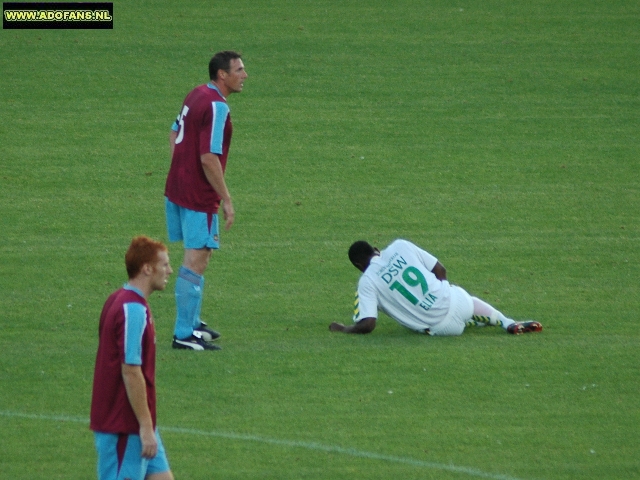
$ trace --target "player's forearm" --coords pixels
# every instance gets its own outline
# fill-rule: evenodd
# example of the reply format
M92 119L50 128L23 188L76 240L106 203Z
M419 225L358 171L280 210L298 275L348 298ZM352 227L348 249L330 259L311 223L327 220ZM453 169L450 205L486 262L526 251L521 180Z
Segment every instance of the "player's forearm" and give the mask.
M375 329L376 323L376 318L366 318L352 325L346 326L337 322L333 322L329 327L331 331L352 334L366 334L370 333Z
M354 325L345 326L343 330L342 331L343 333L356 334L366 334L370 333L370 330L362 329L358 324L354 324Z
M442 281L447 280L447 273L445 267L439 262L438 261L432 270L432 272L436 277L438 279Z
M153 428L153 424L151 414L148 406L147 399L146 383L140 367L124 364L122 366L122 374L125 387L130 404L141 428Z
M201 155L201 160L204 171L208 181L224 202L230 203L232 200L224 179L224 173L218 156L211 153Z
M175 131L171 129L170 132L169 140L170 144L170 149L171 157L172 159L173 155L175 147L175 142L178 135L178 132Z
M122 364L122 374L128 398L140 427L139 433L142 446L141 456L145 458L152 458L156 456L157 452L157 442L153 422L147 401L146 383L141 368L142 367Z

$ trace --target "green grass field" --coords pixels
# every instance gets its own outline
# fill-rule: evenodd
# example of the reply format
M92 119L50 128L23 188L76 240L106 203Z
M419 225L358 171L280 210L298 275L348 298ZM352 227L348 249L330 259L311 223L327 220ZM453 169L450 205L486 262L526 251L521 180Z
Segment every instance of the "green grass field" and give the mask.
M462 1L373 0L369 2L258 0L186 2L115 2L113 30L3 30L0 34L0 222L0 479L95 479L95 453L88 421L99 312L107 295L125 281L123 254L133 235L144 234L166 241L162 193L169 165L168 131L188 90L207 80L207 61L219 49L240 49L249 75L243 94L230 96L234 135L227 176L238 216L207 271L203 317L223 333L221 352L185 352L170 349L175 311L172 286L150 298L158 329L159 424L176 479L640 479L640 337L638 326L640 307L640 5L634 0ZM517 319L534 318L546 326L542 334L511 337L496 329L470 329L460 338L429 338L414 334L382 315L376 332L364 337L329 333L330 321L349 322L357 273L345 255L352 241L364 238L382 247L398 236L412 240L439 257L453 281ZM169 245L175 270L183 257L181 244Z

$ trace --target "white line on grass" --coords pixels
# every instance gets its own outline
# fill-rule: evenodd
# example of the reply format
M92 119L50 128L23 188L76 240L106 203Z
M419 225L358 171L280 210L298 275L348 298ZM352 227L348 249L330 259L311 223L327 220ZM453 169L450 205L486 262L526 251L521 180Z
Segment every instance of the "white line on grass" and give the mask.
M164 432L230 439L235 440L250 441L293 448L302 448L317 451L340 454L374 460L380 460L395 463L465 474L474 477L498 480L520 480L507 475L489 473L471 468L412 459L412 458L381 454L336 446L326 445L320 443L283 440L252 435L227 432L206 431L176 427L169 427L165 426L159 428ZM31 414L7 411L0 411L0 416L38 420L56 421L89 424L88 420L84 418L62 415L49 415Z

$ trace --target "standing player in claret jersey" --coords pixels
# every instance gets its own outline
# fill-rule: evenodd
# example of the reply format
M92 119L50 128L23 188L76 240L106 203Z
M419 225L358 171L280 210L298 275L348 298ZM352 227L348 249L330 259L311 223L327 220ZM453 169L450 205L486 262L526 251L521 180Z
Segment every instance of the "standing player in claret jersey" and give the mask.
M133 239L125 257L125 262L129 281L107 299L101 314L99 326L99 344L96 359L91 407L90 428L94 431L95 443L98 455L98 480L173 480L162 442L156 428L155 349L156 338L153 318L147 300L155 290L164 290L169 276L172 272L166 246L141 235Z
M444 266L432 255L410 242L398 239L381 251L364 241L355 242L349 249L349 257L353 265L363 273L359 281L354 306L353 325L348 326L335 322L330 324L330 331L349 333L370 333L375 329L379 309L404 326L415 331L436 336L450 336L461 335L467 325L482 325L500 326L510 334L519 334L542 331L542 325L535 321L516 322L479 298L473 297L460 287L449 284Z
M219 333L207 327L200 317L204 284L204 273L210 260L212 249L219 249L218 209L222 205L226 231L233 225L235 214L231 198L224 177L232 134L232 123L226 99L230 94L241 92L247 75L240 54L232 51L223 51L214 55L209 64L210 82L195 88L187 96L170 133L170 142L172 161L165 188L167 224L170 242L183 241L184 249L184 259L179 271L175 289L177 311L172 348L199 350L216 350L221 348L209 342L218 338Z

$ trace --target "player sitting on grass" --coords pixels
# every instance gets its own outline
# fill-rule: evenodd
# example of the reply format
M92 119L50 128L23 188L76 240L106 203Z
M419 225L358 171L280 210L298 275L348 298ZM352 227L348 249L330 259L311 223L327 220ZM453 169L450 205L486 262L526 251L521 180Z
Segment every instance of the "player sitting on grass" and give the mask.
M364 273L359 281L354 304L354 325L348 326L333 321L329 327L331 331L349 333L370 333L375 329L378 309L382 311L407 328L434 336L460 336L467 325L483 325L500 326L511 334L517 335L525 333L542 331L542 325L535 321L517 322L507 317L486 302L471 296L464 289L448 283L445 268L435 257L408 241L399 239L380 252L365 241L357 241L349 248L349 257L353 265Z

